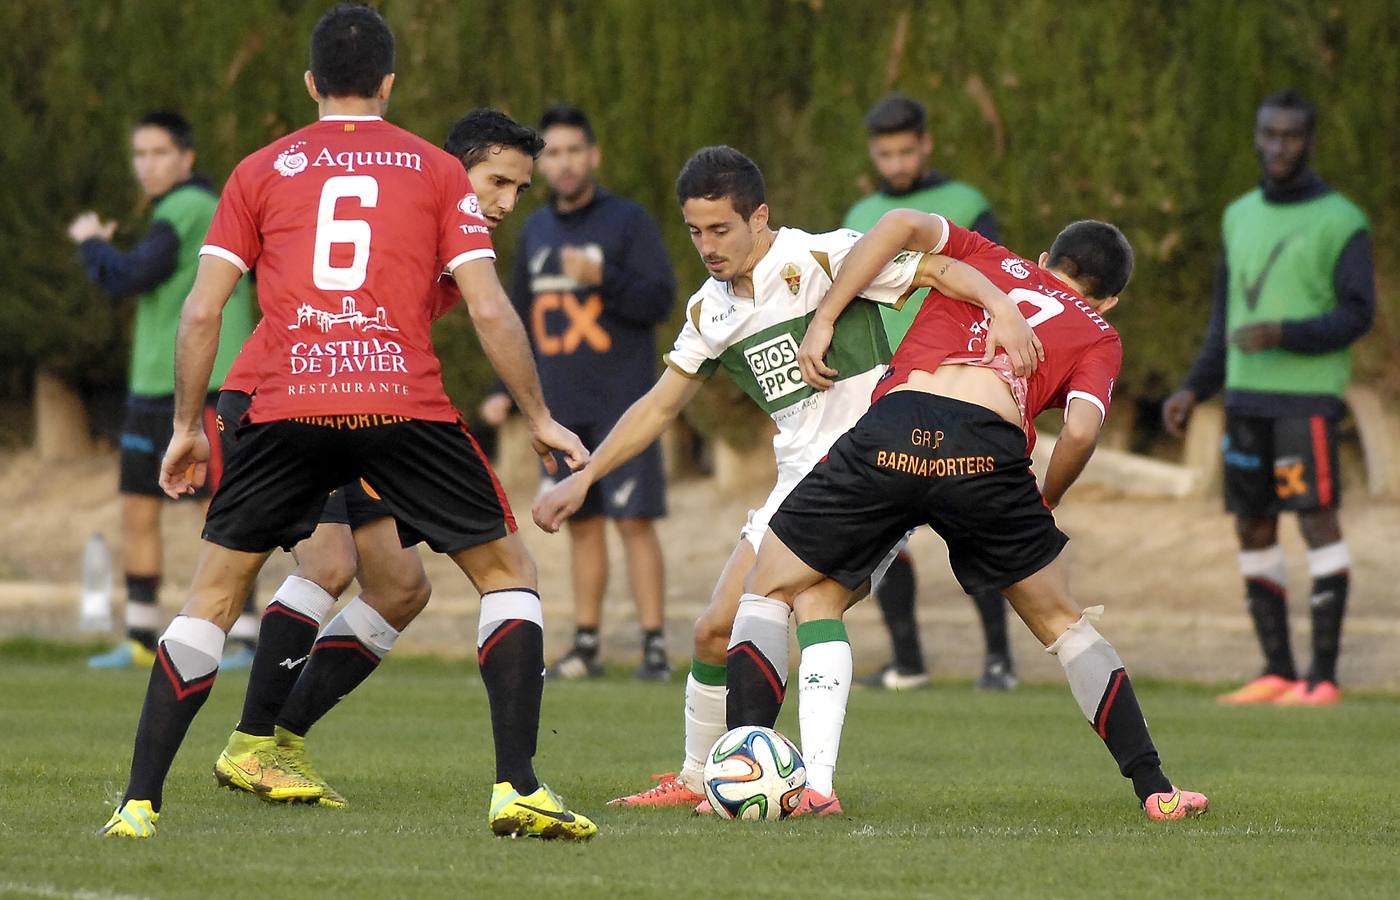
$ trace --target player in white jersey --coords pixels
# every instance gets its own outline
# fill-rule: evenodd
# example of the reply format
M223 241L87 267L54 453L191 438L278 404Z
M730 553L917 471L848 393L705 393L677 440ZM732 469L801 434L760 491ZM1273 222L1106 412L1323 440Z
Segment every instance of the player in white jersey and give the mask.
M972 268L941 257L908 252L893 259L860 293L868 302L856 302L837 323L828 361L839 373L832 389L818 393L803 382L796 355L809 321L859 234L848 229L815 235L793 228L770 229L762 174L751 160L729 146L700 149L684 166L677 181L677 195L693 241L711 276L687 304L687 319L654 388L632 405L593 453L589 465L542 494L534 506L535 521L552 532L579 508L591 484L657 439L715 371L722 368L779 426L773 446L778 464L777 484L762 507L751 512L707 606L696 623L694 657L685 692L685 760L680 772L657 776L658 785L612 803L637 806L697 805L704 800L701 779L705 756L726 727L725 659L739 599L771 515L793 487L869 407L869 397L891 354L875 303L898 304L919 288L931 286L994 310L994 334L988 349L1009 344L1013 359L1030 360L1032 334L1006 296ZM800 811L840 812L832 781L849 683L848 677L837 688L801 693L801 738L810 781ZM822 611L820 633L799 633L799 644L830 656L844 654L849 672L850 646L838 619L858 596L838 586L798 597L797 606ZM780 704L787 679L784 671L773 686ZM787 641L787 611L773 625Z

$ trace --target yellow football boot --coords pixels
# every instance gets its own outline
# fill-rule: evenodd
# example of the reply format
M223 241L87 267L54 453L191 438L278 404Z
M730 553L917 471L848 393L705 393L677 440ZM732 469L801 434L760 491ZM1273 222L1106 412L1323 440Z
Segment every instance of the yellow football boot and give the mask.
M567 809L561 799L543 784L532 794L522 796L506 781L494 785L488 820L492 830L497 836L528 837L585 841L596 835L599 829L589 818Z
M150 838L154 836L159 815L153 808L151 802L146 800L127 800L120 805L106 824L96 833L102 837Z
M232 790L241 790L273 802L318 802L325 793L325 789L291 767L279 751L275 738L250 735L235 731L215 764L213 774L220 784Z
M305 739L277 725L275 729L275 740L280 755L284 763L289 769L322 788L323 793L317 802L320 806L335 809L345 809L348 805L346 798L328 784L312 765L305 749Z

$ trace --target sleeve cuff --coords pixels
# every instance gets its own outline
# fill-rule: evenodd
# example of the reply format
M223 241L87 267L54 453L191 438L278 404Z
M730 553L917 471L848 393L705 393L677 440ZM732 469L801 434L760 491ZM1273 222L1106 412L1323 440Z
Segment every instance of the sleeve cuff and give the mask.
M934 213L933 215L943 224L942 237L935 247L928 251L932 254L941 254L946 247L950 236L950 225L946 218L941 215Z
M241 257L231 251L216 245L203 245L199 252L200 256L211 256L222 259L236 266L243 274L247 274L250 268Z
M484 248L463 252L452 258L445 267L445 271L450 274L459 266L467 262L482 259L495 259L496 255L493 249L489 248Z
M1076 398L1085 400L1091 403L1099 410L1101 417L1101 421L1106 419L1106 409L1102 401L1097 397L1087 392L1081 391L1070 391L1067 396L1065 414L1067 418L1069 404Z

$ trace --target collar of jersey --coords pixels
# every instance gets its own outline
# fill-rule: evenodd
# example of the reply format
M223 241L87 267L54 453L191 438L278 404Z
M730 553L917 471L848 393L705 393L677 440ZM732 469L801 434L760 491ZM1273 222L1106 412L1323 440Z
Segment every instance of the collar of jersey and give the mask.
M382 121L384 117L378 116L364 116L342 115L327 115L318 120L323 122L330 121L350 121L355 122L378 121Z
M786 227L780 227L776 230L774 240L765 254L754 267L753 277L754 285L754 296L751 301L756 305L762 302L764 292L760 285L767 281L774 267L780 265L779 254L779 244L784 240L784 235L793 229ZM734 297L738 299L747 299L734 294L732 289L726 284L726 290Z

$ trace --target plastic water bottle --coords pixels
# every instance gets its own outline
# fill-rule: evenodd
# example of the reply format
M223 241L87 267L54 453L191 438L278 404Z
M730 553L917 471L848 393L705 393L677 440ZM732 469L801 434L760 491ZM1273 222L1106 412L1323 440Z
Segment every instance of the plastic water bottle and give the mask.
M108 632L112 626L112 598L113 586L111 554L102 533L95 533L88 541L83 554L79 630L83 632Z

